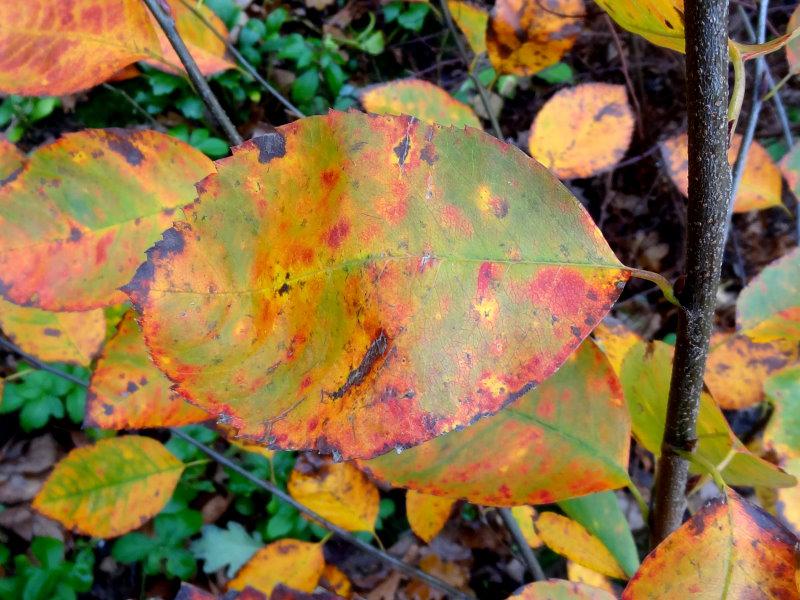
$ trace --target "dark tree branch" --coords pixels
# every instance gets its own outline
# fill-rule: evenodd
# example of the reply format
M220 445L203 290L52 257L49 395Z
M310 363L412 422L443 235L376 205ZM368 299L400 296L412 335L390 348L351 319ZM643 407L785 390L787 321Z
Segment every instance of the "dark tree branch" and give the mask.
M685 510L685 493L688 476L688 461L679 454L692 451L696 443L696 423L710 336L712 331L717 292L722 260L730 186L730 170L727 160L728 51L727 40L728 0L686 0L686 56L689 156L689 196L687 212L687 235L684 291L678 295L683 307L680 311L674 360L661 456L658 464L651 535L654 545L659 543L681 524Z
M521 552L530 573L535 581L545 581L547 578L542 568L535 555L530 547L512 513L511 509L507 508L499 508L498 512L507 529L508 529Z
M143 0L146 5L157 21L182 63L196 91L203 101L216 121L221 127L232 145L240 145L243 140L211 89L191 55L187 47L178 33L172 16L166 12L160 0Z

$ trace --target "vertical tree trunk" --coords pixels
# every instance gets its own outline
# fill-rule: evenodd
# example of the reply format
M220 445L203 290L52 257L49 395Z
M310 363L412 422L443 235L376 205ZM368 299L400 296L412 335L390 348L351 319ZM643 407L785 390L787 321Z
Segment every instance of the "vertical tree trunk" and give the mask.
M685 287L679 297L683 306L680 314L662 452L658 465L652 527L652 540L656 545L681 524L685 507L685 490L688 477L688 462L675 451L692 451L696 441L696 420L715 308L716 293L720 274L725 234L727 205L730 191L730 170L727 160L728 140L727 127L728 78L727 28L728 0L685 0L687 89L689 154L689 189L685 273Z

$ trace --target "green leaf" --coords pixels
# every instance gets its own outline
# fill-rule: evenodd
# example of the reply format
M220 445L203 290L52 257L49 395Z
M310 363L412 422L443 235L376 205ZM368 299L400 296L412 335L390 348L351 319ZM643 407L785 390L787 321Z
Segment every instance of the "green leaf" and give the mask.
M190 548L195 557L204 561L203 572L212 573L224 567L228 578L234 577L236 573L252 556L263 545L259 534L249 535L243 526L236 522L230 521L225 529L212 525L203 526L201 538L191 544Z
M360 44L360 48L365 52L372 55L378 55L384 52L385 46L385 41L383 33L380 30L372 33L364 40Z
M189 509L185 509L174 513L162 514L158 515L154 521L154 525L156 536L163 544L169 545L173 545L199 532L202 526L202 514L198 511Z
M178 548L174 548L167 554L166 567L167 574L182 580L187 580L192 578L196 572L196 560L190 552L184 549Z
M83 422L85 413L86 397L86 390L79 388L75 388L66 396L65 403L68 416L74 423L79 424Z
M151 71L147 78L153 93L157 96L161 96L169 94L182 85L182 80L176 76L158 71Z
M44 569L55 569L63 563L64 557L64 543L57 539L49 537L35 537L31 543L31 551Z
M536 77L554 85L559 84L570 84L574 83L574 73L570 65L560 62L536 73Z
M212 158L220 158L229 154L230 150L228 143L219 138L214 137L210 137L195 145L196 148Z
M20 424L25 432L27 432L44 427L51 418L62 418L64 415L64 407L62 401L58 398L53 396L48 393L37 398L27 401L20 411Z
M423 2L414 2L409 4L408 8L399 15L397 19L400 26L414 32L419 32L424 24L425 18L430 11L430 5Z
M112 555L114 559L122 563L127 564L133 563L141 560L156 549L160 543L154 538L138 532L134 532L122 536L114 542L112 549Z
M179 100L176 105L186 118L191 119L199 120L203 118L204 104L200 98L196 96L190 96Z
M312 99L316 93L319 86L319 72L315 69L309 69L296 78L292 85L291 90L292 98L298 102L306 102Z

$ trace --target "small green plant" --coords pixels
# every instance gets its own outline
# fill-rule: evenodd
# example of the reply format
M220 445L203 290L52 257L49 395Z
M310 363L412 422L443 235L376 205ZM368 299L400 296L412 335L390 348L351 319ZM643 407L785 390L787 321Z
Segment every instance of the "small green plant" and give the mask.
M35 123L51 115L61 104L60 99L53 97L25 97L12 95L0 101L0 127L8 140L12 142L18 142L27 130Z
M66 416L75 424L83 423L86 395L85 388L63 378L44 371L34 370L26 365L21 365L13 381L9 381L4 385L0 414L8 414L19 411L19 424L26 433L43 428L53 419L62 419ZM82 367L67 365L55 365L58 369L82 380L88 380L88 370Z

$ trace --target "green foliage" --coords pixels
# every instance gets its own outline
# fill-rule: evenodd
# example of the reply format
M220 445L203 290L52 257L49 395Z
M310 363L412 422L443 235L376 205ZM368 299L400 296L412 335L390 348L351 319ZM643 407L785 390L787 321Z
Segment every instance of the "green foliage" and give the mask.
M81 542L71 561L66 559L64 542L48 537L37 537L32 540L30 547L31 557L24 555L15 556L10 571L14 574L0 579L0 600L75 600L78 594L88 592L91 588L93 581L93 571L95 560L92 548ZM4 554L8 555L7 548Z
M59 98L49 97L24 97L12 95L0 101L0 128L4 129L3 133L8 140L16 143L33 124L51 115L61 104Z
M83 422L86 397L86 389L70 381L45 371L34 370L26 365L20 365L18 373L25 373L14 381L10 381L4 386L0 414L8 414L18 411L19 422L22 429L27 432L43 428L53 419L61 419L67 416L75 425ZM78 366L55 364L55 368L75 376L82 380L88 380L88 370Z

